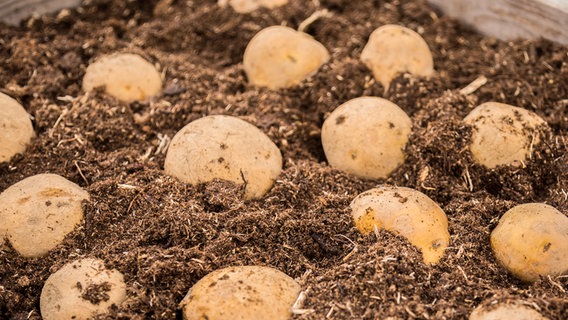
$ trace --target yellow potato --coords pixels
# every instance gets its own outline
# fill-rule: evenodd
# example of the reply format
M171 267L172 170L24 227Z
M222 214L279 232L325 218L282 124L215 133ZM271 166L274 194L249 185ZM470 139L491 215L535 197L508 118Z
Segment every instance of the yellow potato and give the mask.
M35 135L30 116L18 102L10 97L0 92L0 163L9 161L16 154L24 152L25 149Z
M288 0L219 0L218 4L223 7L229 5L238 13L249 13L254 11L262 7L265 8L272 9L277 7L282 6L288 3Z
M380 186L358 195L350 204L356 228L364 234L368 234L376 227L392 231L406 237L410 243L419 248L422 252L424 262L428 264L436 264L442 258L450 240L447 217L441 208L427 196L420 192L410 188L400 187Z
M282 157L279 149L263 132L248 122L229 116L218 115L201 118L188 124L175 135L170 144L165 161L165 172L185 182L196 184L217 179L227 180L239 184L246 183L245 195L246 199L260 198L269 191L282 170Z
M470 114L464 118L464 122L473 126L472 141L470 147L471 152L475 161L489 168L494 168L500 165L518 164L523 161L531 154L534 147L540 142L539 135L539 130L546 126L546 122L536 114L527 110L509 105L495 102L488 102L480 105L470 112Z
M507 320L511 319L516 320L547 320L547 318L543 317L540 313L526 306L518 304L508 304L502 303L495 306L486 307L480 306L473 310L469 317L469 320Z
M321 135L322 143L325 154L330 165L344 171L362 178L371 179L385 178L405 160L404 149L411 131L412 124L410 119L406 113L396 105L388 100L376 97L360 97L346 102L333 111L323 124Z
M107 312L111 305L118 305L126 299L126 285L120 272L116 270L107 270L102 260L87 258L68 263L48 278L43 287L40 298L40 306L41 314L44 320L74 319L76 320L89 319L98 314Z
M0 228L4 227L0 234L6 235L15 250L24 257L39 257L45 255L60 243L69 232L73 231L75 227L83 218L82 201L89 198L89 194L78 186L62 177L54 174L39 174L20 181L10 187L0 194Z
M274 89L290 87L298 84L307 77L315 72L325 63L329 60L329 53L323 45L306 34L284 26L272 26L262 30L256 34L248 44L244 54L243 61L244 69L251 84Z
M238 267L230 267L215 271L205 276L192 287L180 304L185 320L198 320L202 319L215 320L227 319L242 320L260 320L264 319L283 320L291 318L291 309L301 290L300 286L289 276L273 268L257 266L242 266Z
M516 206L505 213L501 218L497 226L491 233L491 246L498 262L519 279L529 282L538 280L540 276L550 275L554 276L568 274L568 217L553 207L542 203L530 203Z
M410 29L397 25L385 25L378 28L371 34L367 44L364 48L361 54L361 61L373 72L374 78L378 81L388 90L390 83L398 74L407 72L414 75L425 77L431 76L434 72L432 55L425 40L417 33Z
M123 53L121 54L114 54L101 57L97 60L89 65L83 79L83 87L84 91L90 91L98 87L104 87L105 92L119 100L126 102L140 101L157 95L161 92L162 84L162 80L160 74L153 65L136 54Z

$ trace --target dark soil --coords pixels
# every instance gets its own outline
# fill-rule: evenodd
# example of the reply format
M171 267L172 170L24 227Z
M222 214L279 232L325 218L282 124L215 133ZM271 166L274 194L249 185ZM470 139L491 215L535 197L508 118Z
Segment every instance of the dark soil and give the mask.
M49 172L64 176L89 191L92 199L85 203L85 221L45 258L23 259L9 247L0 253L0 319L40 319L39 298L45 279L65 264L80 257L97 257L124 274L128 287L128 301L100 318L117 319L181 319L178 305L191 286L212 270L234 265L264 265L274 267L297 279L306 293L298 319L463 319L479 304L520 299L551 319L566 319L568 312L568 277L550 277L529 285L514 278L495 262L489 244L489 235L503 213L515 205L530 202L546 202L568 215L568 48L544 40L505 42L479 35L434 11L423 0L403 1L291 0L289 6L242 15L216 5L216 1L106 1L96 1L63 14L27 20L19 28L0 26L0 90L18 99L32 116L37 136L24 154L0 165L0 192L28 176ZM162 139L170 138L188 122L213 113L237 116L258 126L279 146L285 160L282 175L270 192L260 200L242 202L242 187L219 181L193 187L163 174L164 151L158 148ZM379 96L392 100L409 114L414 122L405 163L386 180L364 181L329 167L320 143L320 128L326 116L343 102L364 95ZM365 236L356 231L347 206L356 195L381 183L415 188L433 198L448 215L452 245L438 266L422 264L420 252L404 239L385 231ZM241 62L245 45L263 27L282 23L295 28L316 10L324 7L334 14L316 21L305 30L330 49L332 58L319 72L292 89L274 91L248 86ZM504 166L491 171L474 163L468 150L471 128L460 122L476 105L488 101L504 102L534 111L548 122L551 128L525 167ZM433 52L437 74L430 79L417 79L405 74L398 77L386 93L358 58L372 30L386 23L400 24L421 32ZM87 65L100 55L116 52L136 52L158 65L165 75L164 93L153 101L123 104L102 93L87 95L81 90L81 80ZM468 96L458 91L482 74L489 82Z

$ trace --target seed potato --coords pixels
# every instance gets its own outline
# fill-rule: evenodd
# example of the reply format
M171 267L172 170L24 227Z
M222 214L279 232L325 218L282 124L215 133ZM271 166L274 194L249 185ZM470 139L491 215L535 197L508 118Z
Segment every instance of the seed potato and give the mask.
M9 161L14 155L24 152L26 147L35 135L30 116L18 102L7 95L0 92L0 163Z
M497 261L516 277L524 281L531 282L538 280L540 276L550 275L554 276L568 274L568 217L553 207L542 203L529 203L513 207L502 216L497 226L491 233L491 246Z
M242 266L238 267L229 267L215 271L205 276L192 287L180 304L185 320L198 320L202 319L217 320L225 319L244 320L260 320L264 319L283 320L291 318L291 309L301 290L299 284L287 275L273 268L257 266Z
M381 186L361 193L350 204L356 228L363 234L368 234L376 227L392 231L406 237L411 243L422 251L424 263L435 264L442 258L450 240L447 217L441 208L427 196L420 192L410 188L400 187Z
M307 77L315 72L325 63L329 60L329 53L323 45L305 33L283 26L273 26L263 29L255 35L246 47L243 59L244 69L251 84L257 86L275 89L290 87L298 84Z
M232 7L235 12L240 13L249 13L254 11L260 8L265 8L272 9L277 7L282 6L288 3L288 0L219 0L218 4L222 7L229 5Z
M370 179L385 178L405 160L404 150L411 132L412 123L407 114L395 104L385 99L374 97L359 97L346 102L333 111L325 121L322 128L321 136L323 148L328 162L332 166L361 178Z
M79 224L83 216L82 201L89 199L89 194L77 185L60 176L53 174L39 174L22 180L8 188L0 194L0 225L3 230L0 234L4 234L18 253L25 257L38 257L46 255L49 251L61 243L65 236Z
M211 181L215 179L227 180L239 184L246 184L245 193L245 199L259 198L269 191L282 170L282 158L279 148L261 130L247 122L231 116L216 115L202 118L188 124L177 133L172 140L167 152L164 166L166 173L188 183L195 184Z
M488 102L480 105L470 112L470 114L464 118L464 122L473 126L472 141L470 145L470 150L475 161L489 168L494 168L501 165L519 164L531 156L532 149L540 143L539 133L546 126L546 122L536 114L527 110L509 105L495 102Z
M119 271L106 269L102 260L87 258L68 263L56 272L49 276L43 287L40 298L40 311L44 320L76 319L74 320L92 319L95 315L106 312L111 305L120 305L126 298L126 285L122 275Z
M380 82L388 91L391 81L400 73L407 72L414 75L425 77L431 76L434 72L433 63L433 58L427 43L419 34L412 30L398 25L384 25L372 32L368 41L361 54L361 60L372 72L375 79Z
M84 91L91 91L98 87L104 87L105 92L117 99L126 102L141 101L157 95L161 92L162 84L162 80L160 74L153 65L138 55L127 53L113 54L101 57L89 65L85 73L83 80L83 87Z
M509 319L518 320L547 320L547 318L543 317L540 313L526 306L518 304L510 304L502 303L495 306L488 307L480 306L473 310L469 317L469 320L511 320Z

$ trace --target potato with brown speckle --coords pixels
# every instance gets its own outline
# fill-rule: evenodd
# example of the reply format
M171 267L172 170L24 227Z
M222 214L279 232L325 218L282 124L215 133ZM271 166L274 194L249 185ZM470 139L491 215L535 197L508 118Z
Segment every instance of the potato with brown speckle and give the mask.
M24 151L31 140L35 135L30 116L18 102L7 95L0 92L0 163L9 161L13 156Z
M538 320L547 320L547 318L543 317L539 312L526 306L516 303L501 303L496 305L487 307L481 306L475 308L469 317L469 320Z

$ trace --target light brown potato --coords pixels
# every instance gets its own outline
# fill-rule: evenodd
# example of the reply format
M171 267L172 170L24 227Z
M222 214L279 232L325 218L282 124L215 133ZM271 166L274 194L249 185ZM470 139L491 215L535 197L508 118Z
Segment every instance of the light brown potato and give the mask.
M361 54L361 60L373 73L375 79L381 83L387 91L391 82L398 74L407 72L414 75L425 77L431 76L434 72L432 55L426 42L419 34L410 29L397 25L385 25L378 28L371 34L369 39Z
M232 7L235 12L240 13L249 13L254 11L262 7L265 8L272 9L277 7L282 6L288 3L288 0L219 0L218 2L219 6L223 7L229 5Z
M123 276L119 271L106 269L102 260L87 258L68 263L48 278L43 287L40 298L40 306L41 314L44 320L76 319L74 320L89 319L98 314L107 312L111 305L120 305L126 298L126 285L123 280Z
M274 89L290 87L298 84L307 77L315 72L325 63L329 60L329 53L323 45L305 33L283 26L272 26L262 30L255 35L246 47L243 59L244 69L251 84Z
M469 320L547 320L548 318L543 317L540 313L526 306L518 304L510 304L502 303L495 306L488 307L480 306L473 310L469 317Z
M18 102L10 97L0 92L0 163L9 161L14 155L24 152L26 147L35 135L30 116Z
M239 184L246 183L245 194L246 199L259 198L269 191L282 170L282 157L279 149L263 132L248 122L229 116L218 115L201 118L188 124L175 135L170 144L165 161L165 172L185 182L196 184L219 179L230 181Z
M325 121L322 128L321 138L324 151L330 165L344 171L362 178L369 179L385 178L405 160L404 150L411 132L412 123L407 114L395 104L385 99L374 97L360 97L346 102L333 111Z
M217 320L225 319L244 320L260 320L264 319L283 320L291 318L291 309L301 290L300 286L289 276L273 268L257 266L242 266L238 267L230 267L215 271L205 276L192 287L180 304L185 320L198 320L202 319Z
M539 131L546 126L546 122L536 114L527 110L509 105L495 102L488 102L480 105L470 112L470 114L464 118L464 122L473 126L472 141L470 146L470 150L475 161L489 168L494 168L500 165L519 164L531 155L533 148L540 142Z
M89 199L89 194L77 185L60 176L53 174L39 174L20 181L10 187L0 194L0 226L4 226L4 232L0 232L6 235L14 249L21 255L25 257L39 257L45 255L60 243L69 232L73 231L76 225L80 223L83 217L82 206L82 201Z
M162 84L161 75L152 64L136 54L123 53L121 54L114 54L101 57L89 65L83 79L83 87L84 91L90 91L98 87L104 87L105 92L119 100L126 102L141 101L157 95L161 92Z
M350 205L356 228L364 234L368 234L376 227L392 231L406 237L411 243L422 251L424 263L435 264L442 258L450 240L447 217L441 208L427 196L420 192L410 188L400 187L381 186L362 193L353 200Z
M568 217L553 207L542 203L529 203L513 207L502 216L497 226L491 233L491 246L497 261L516 277L527 282L532 282L538 280L540 276L550 275L554 276L568 274Z

